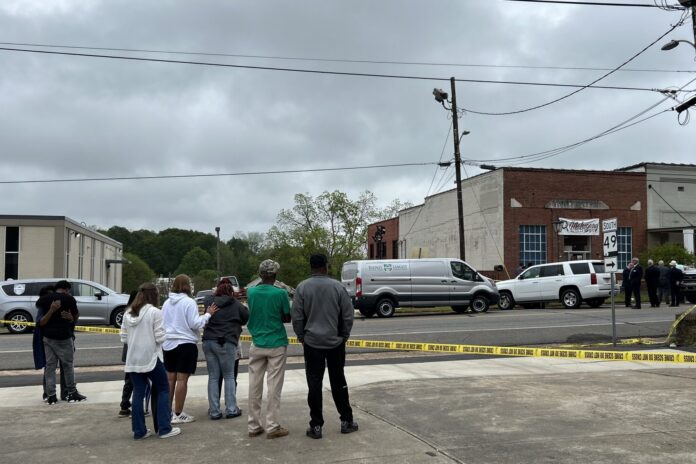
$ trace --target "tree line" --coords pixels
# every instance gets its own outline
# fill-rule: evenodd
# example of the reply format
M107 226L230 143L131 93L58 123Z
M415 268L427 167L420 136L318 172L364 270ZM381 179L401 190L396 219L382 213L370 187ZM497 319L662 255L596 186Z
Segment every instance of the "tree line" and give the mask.
M330 273L338 279L342 263L348 260L365 258L368 224L397 215L399 210L411 206L396 199L385 208L378 208L375 194L366 190L353 200L346 193L336 190L318 195L295 194L293 208L281 210L274 225L266 232L237 233L229 240L220 243L220 275L236 275L243 286L257 277L258 265L263 259L273 259L281 264L278 279L294 287L309 275L308 258L312 253L321 252L328 256L330 263ZM129 230L118 225L100 232L122 243L125 258L132 262L123 266L123 292L133 292L143 281L150 281L159 276L168 277L183 273L191 276L196 290L212 288L217 275L217 237L211 233L171 228L157 232L148 230Z

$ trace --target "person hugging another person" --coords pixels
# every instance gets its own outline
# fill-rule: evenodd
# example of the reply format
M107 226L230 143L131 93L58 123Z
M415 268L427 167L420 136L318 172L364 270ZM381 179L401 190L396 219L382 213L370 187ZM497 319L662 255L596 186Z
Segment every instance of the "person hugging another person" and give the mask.
M200 335L200 331L217 311L217 307L211 305L203 315L199 315L197 304L191 296L191 285L190 278L186 275L182 274L175 277L169 296L163 305L162 310L163 319L166 336L163 346L164 354L164 363L168 377L170 394L169 403L174 406L172 410L172 424L193 422L195 418L183 411L186 397L189 376L195 373L198 356L197 343Z
M169 398L169 384L163 362L162 345L166 336L161 311L157 309L158 295L156 287L151 283L143 283L140 288L133 302L124 314L120 337L122 342L129 344L126 359L125 372L128 373L133 385L133 396L131 416L133 436L136 441L151 437L151 431L145 427L144 402L147 387L150 381L153 395L157 403L153 411L153 420L160 438L169 438L179 434L181 429L171 426L171 408Z
M225 418L233 418L241 416L242 410L238 407L236 399L235 364L242 327L249 320L249 310L242 304L234 298L234 289L229 279L222 279L217 286L214 296L209 296L204 299L204 305L207 310L213 306L217 310L207 324L203 333L203 350L206 358L208 371L208 391L209 413L210 419L215 420L221 419L223 415L220 406L220 381L224 379Z

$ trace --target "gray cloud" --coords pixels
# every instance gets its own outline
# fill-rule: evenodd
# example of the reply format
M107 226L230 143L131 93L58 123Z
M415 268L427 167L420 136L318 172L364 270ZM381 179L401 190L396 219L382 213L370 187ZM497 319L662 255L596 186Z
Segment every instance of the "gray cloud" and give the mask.
M439 160L449 120L445 111L432 100L432 87L449 88L449 83L330 76L0 52L0 131L2 180L277 170ZM65 0L58 2L15 0L0 5L0 41L306 57L511 65L613 67L664 33L680 16L655 9L516 4L497 0L304 2L162 1L158 2ZM394 198L419 203L425 195L436 167L291 175L72 184L0 185L6 214L64 214L92 225L158 229L180 227L211 231L218 224L227 238L235 231L267 231L281 208L292 207L294 193L320 194L324 190L341 189L355 196L365 189L374 191L384 206ZM658 93L587 90L567 100L538 111L507 117L464 116L459 126L472 131L461 143L464 158L491 159L540 151L590 137L661 100ZM531 166L610 169L643 161L693 162L694 130L678 125L674 114L668 114ZM154 57L257 65L479 79L588 83L602 71L497 69L448 66L405 66L245 59L158 54ZM460 105L483 111L505 111L538 104L568 93L568 89L459 83L457 89ZM696 74L619 72L602 84L656 88L681 86ZM631 68L696 70L687 47L661 53L658 45L630 64ZM689 39L688 25L671 35ZM451 138L442 158L452 158ZM438 171L435 184L449 186Z

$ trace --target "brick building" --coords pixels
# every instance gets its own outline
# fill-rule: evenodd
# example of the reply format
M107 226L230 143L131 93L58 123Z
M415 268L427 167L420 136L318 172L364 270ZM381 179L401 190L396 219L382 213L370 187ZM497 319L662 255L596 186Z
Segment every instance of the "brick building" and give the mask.
M463 180L464 218L466 261L479 270L492 271L503 266L511 276L519 265L578 259L601 259L603 254L600 225L601 219L618 218L619 262L622 267L629 259L647 248L647 193L645 172L568 170L506 167ZM459 257L457 222L456 193L454 189L425 198L424 204L400 211L399 220L398 256L402 258L437 257ZM507 272L501 272L498 277L504 278Z
M367 231L368 241L367 245L368 259L393 259L399 257L399 217L393 218L377 222L369 225ZM378 227L382 227L384 232L381 237L377 233Z

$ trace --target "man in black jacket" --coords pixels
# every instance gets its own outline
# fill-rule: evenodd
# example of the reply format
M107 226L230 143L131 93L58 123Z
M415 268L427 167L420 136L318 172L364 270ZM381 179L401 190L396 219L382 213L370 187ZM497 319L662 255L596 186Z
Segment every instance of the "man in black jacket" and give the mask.
M624 293L625 307L631 307L631 298L632 294L631 285L629 277L633 266L633 262L629 261L626 267L623 271L622 280L622 286Z
M639 263L639 259L635 256L632 260L633 266L629 274L629 279L631 288L635 301L634 309L641 309L641 298L640 294L641 286L641 282L643 278L643 270Z
M659 286L660 274L660 269L656 266L654 264L653 260L648 260L648 267L645 271L645 280L648 291L651 307L655 307L655 308L660 306L660 300L658 297L657 290Z

